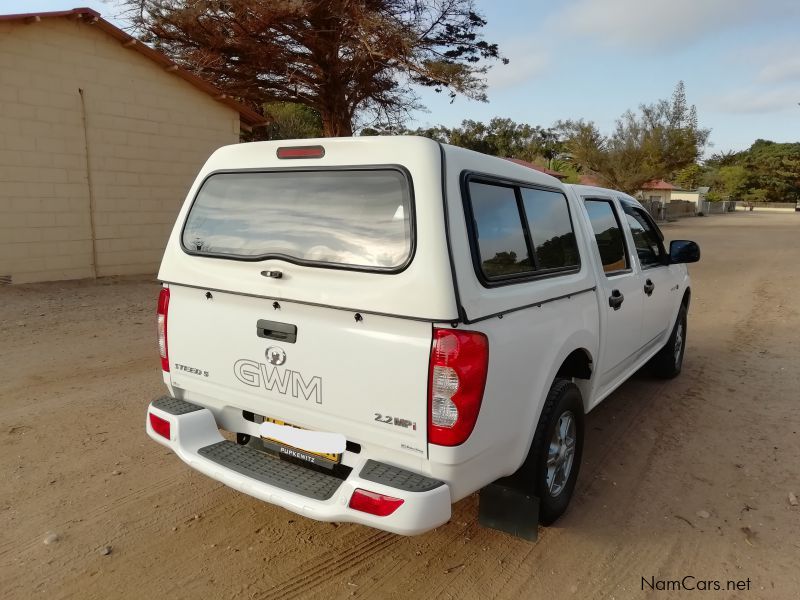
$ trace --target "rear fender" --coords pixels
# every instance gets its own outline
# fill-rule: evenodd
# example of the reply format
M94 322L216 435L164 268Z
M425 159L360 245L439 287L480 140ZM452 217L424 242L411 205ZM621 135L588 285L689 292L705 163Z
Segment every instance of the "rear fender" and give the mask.
M575 350L583 350L588 354L593 363L597 354L598 346L597 336L586 330L582 330L573 333L565 342L556 354L546 380L542 386L538 386L529 403L530 412L524 417L530 426L525 443L520 450L517 462L517 468L522 465L530 450L533 439L546 398L561 366L568 356ZM594 378L594 372L589 379L574 379L575 383L581 391L585 413L588 409Z

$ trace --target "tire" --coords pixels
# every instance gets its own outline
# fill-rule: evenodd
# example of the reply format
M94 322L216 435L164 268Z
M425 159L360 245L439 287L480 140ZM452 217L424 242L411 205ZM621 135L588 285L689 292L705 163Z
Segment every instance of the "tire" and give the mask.
M678 313L676 320L669 338L666 344L652 360L651 364L653 372L656 376L665 379L670 379L675 377L680 374L686 345L687 321L687 314L686 307L682 305Z
M584 432L584 417L582 396L576 385L569 380L558 379L553 384L547 396L528 456L517 474L516 480L528 491L532 491L539 499L539 523L545 526L552 524L565 512L571 499L577 479L582 456ZM572 438L571 460L569 457L569 441L562 438ZM548 463L549 458L559 461L558 466ZM553 455L551 448L558 454ZM563 437L564 432L570 433Z

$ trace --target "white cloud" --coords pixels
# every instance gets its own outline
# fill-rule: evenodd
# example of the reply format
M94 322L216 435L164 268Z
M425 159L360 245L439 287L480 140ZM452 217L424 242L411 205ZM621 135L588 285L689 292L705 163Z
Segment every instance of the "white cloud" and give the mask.
M515 40L511 39L504 42L501 47L502 54L509 59L509 64L505 65L497 63L487 73L487 82L491 90L509 88L528 82L545 71L550 66L550 57L548 51L539 43L532 43L527 40Z
M768 60L767 64L763 65L757 77L759 82L771 84L796 81L800 81L800 55L794 54L790 56L775 56L772 60Z
M794 0L574 0L552 18L549 25L559 27L575 35L597 38L609 45L659 49L673 45L684 45L720 31L765 20L771 21L800 16L800 5Z
M800 86L782 87L782 88L766 90L755 86L749 88L732 91L709 100L708 105L719 112L742 114L760 114L784 112L800 112Z

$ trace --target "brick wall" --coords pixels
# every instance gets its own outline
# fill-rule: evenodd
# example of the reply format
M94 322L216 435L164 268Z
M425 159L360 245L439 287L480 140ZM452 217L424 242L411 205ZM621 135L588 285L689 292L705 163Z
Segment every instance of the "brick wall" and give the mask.
M214 148L239 141L239 114L89 24L58 18L30 24L0 22L0 276L12 275L14 283L86 277L92 276L92 240L90 222L90 191L87 164L87 141L93 202L98 275L155 273L175 216L197 171ZM88 136L84 134L80 88L83 92Z

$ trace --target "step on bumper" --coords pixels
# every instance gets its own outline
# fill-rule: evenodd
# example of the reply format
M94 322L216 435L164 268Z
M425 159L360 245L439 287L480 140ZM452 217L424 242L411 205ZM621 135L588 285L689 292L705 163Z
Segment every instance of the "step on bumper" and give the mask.
M146 431L151 438L174 451L189 466L222 483L249 495L307 517L322 521L353 522L404 535L413 535L428 531L448 521L451 514L450 490L445 483L413 472L367 458L355 466L346 480L284 461L247 446L240 445L222 438L211 410L166 395L152 402L148 408ZM404 503L391 515L380 517L349 508L350 497L358 488L402 499ZM151 423L151 414L169 423L169 438L155 431Z

